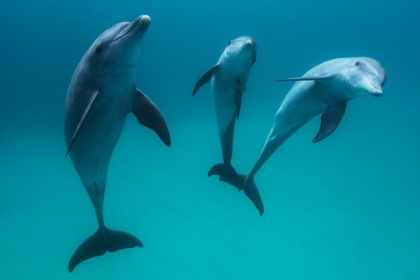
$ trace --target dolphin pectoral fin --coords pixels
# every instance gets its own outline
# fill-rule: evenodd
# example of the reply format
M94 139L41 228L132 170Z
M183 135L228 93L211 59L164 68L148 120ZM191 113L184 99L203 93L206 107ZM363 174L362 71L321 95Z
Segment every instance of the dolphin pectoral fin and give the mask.
M130 248L139 247L144 247L141 241L132 235L121 231L117 231L106 228L102 229L100 228L97 232L84 241L77 249L74 253L69 262L68 267L68 271L72 272L77 265L91 258L103 255L107 252L115 252L119 250Z
M98 90L94 92L89 101L88 105L85 110L73 135L68 147L66 154L66 156L68 155L80 130L83 124L90 112L92 107L92 105L96 99L97 96L99 92Z
M215 72L219 69L219 64L217 64L212 67L205 73L202 76L198 81L195 86L194 90L193 91L193 97L199 89L199 88L205 84L210 81Z
M241 79L238 79L235 91L235 96L236 114L236 118L238 119L239 117L241 105L242 95L244 91L243 84Z
M338 126L345 112L347 104L347 102L344 102L332 107L328 108L321 117L321 123L319 132L313 140L313 143L316 143L324 139L330 135Z
M165 145L170 146L171 144L171 139L169 131L165 120L159 109L156 106L144 93L137 89L135 93L134 101L132 105L133 109L132 111L140 124L153 130L159 137Z

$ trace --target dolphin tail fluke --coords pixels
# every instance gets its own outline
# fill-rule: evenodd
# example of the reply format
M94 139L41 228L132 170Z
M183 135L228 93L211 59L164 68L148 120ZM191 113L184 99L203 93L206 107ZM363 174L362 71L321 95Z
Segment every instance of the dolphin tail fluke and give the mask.
M121 231L112 230L107 228L100 229L94 234L84 241L77 249L71 258L68 265L68 271L72 272L77 265L91 258L103 255L107 252L115 252L119 250L130 248L139 247L144 247L141 241L132 235Z
M209 176L217 175L219 176L219 180L223 181L220 178L220 177L224 177L225 181L232 185L236 187L239 191L242 190L242 185L240 181L239 175L231 164L228 164L220 163L215 165L209 170L208 175Z
M244 190L244 186L245 182L247 176L242 174L240 174L238 173L239 185L236 185L238 182L236 182L228 178L223 176L219 176L219 181L221 181L227 183L236 187L239 191Z
M244 190L244 191L246 195L256 207L260 214L262 216L264 212L264 206L260 195L257 186L256 186L253 178L249 178L245 175L241 174L238 174L239 182L239 187L229 178L222 176L219 177L219 181L222 181L232 185L238 188L238 190Z
M240 191L244 190L246 195L256 207L262 217L264 211L264 206L258 189L255 184L253 176L247 176L242 174L238 174L232 165L228 165L223 163L220 163L213 166L208 172L208 176L217 175L219 176L219 181L225 182L236 187Z
M254 178L250 178L248 177L245 181L244 190L246 195L256 207L260 214L260 216L262 216L264 212L264 206L258 189L254 181Z

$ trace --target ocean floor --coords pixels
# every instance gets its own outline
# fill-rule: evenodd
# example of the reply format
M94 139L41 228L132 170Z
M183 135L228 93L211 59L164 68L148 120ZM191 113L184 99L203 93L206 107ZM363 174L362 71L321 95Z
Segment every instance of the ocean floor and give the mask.
M92 205L69 158L64 156L66 150L62 132L37 127L30 131L12 131L0 140L2 187L0 191L0 279L254 279L370 279L420 279L420 196L419 151L407 152L407 147L415 146L414 139L407 138L405 145L397 146L376 141L378 131L368 123L357 126L357 133L352 133L358 118L346 118L333 135L316 145L311 142L317 131L319 119L314 120L294 135L277 151L256 176L256 181L265 205L265 214L261 217L245 195L214 177L207 177L207 172L212 165L222 160L214 118L184 122L169 122L172 138L172 148L165 147L152 132L141 126L130 115L111 162L105 199L105 221L108 227L135 234L144 244L144 248L128 249L89 260L81 264L70 274L67 270L68 260L81 242L96 231L97 225ZM239 121L236 130L233 164L240 173L248 172L258 157L273 119L244 119Z

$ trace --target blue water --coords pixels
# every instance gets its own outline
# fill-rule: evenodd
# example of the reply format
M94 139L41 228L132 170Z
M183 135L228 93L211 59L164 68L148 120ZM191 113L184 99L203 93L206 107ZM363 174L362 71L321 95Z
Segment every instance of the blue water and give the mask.
M420 3L414 0L384 1L375 0L329 1L261 1L218 0L206 2L189 0L175 1L80 1L24 0L0 2L0 129L0 279L371 279L420 280L420 119L418 87L420 38ZM131 21L141 14L149 14L152 22L143 40L136 85L153 100L164 114L172 135L172 147L166 148L151 131L139 125L131 114L110 163L105 203L105 219L108 226L135 234L144 244L144 248L128 249L89 260L81 264L70 274L66 265L77 246L98 228L92 205L69 158L64 156L66 149L63 130L64 105L70 79L83 54L101 32L118 22ZM209 167L222 160L210 88L207 84L193 98L191 94L197 79L216 62L228 41L243 35L253 36L258 44L257 61L251 71L236 128L233 164L240 173L249 172L258 157L277 110L292 83L276 83L274 79L301 75L321 62L338 57L367 56L378 60L389 74L383 98L365 97L350 102L340 127L329 137L316 145L311 142L319 127L319 117L312 120L288 140L269 160L255 178L267 210L262 218L243 194L207 174Z

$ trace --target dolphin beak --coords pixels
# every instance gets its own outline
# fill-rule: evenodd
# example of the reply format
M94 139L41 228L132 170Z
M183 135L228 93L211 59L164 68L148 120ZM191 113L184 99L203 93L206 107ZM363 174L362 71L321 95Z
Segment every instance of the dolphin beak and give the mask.
M122 31L120 35L110 42L109 44L119 40L126 36L128 34L134 31L135 32L141 37L143 36L148 29L151 20L149 16L147 15L144 15L137 17L129 26Z
M368 77L373 89L371 92L373 96L380 97L383 95L383 87L379 84L381 84L379 80L377 79L375 79L369 78L368 74L367 77Z
M255 63L256 59L256 43L254 39L253 38L249 38L244 42L243 47L243 49L248 50L246 51L251 52L252 59L252 63Z
M371 94L376 97L381 97L383 94L383 89L381 85L382 84L377 76L370 76L364 69L363 71L365 74L370 83L371 87Z
M372 95L376 97L381 97L383 94L383 89L379 89L375 88L375 91L372 92Z
M134 21L138 21L137 28L139 28L139 31L143 33L145 33L148 29L150 25L151 20L150 16L146 15L142 15L144 16L140 16Z
M244 44L245 45L243 45L245 49L250 50L253 48L253 41L249 39L247 39Z
M143 36L146 32L148 29L150 25L151 19L148 15L142 15L138 17L131 23L131 24L127 32L128 33L132 31L136 32L136 34L138 34L141 36Z

